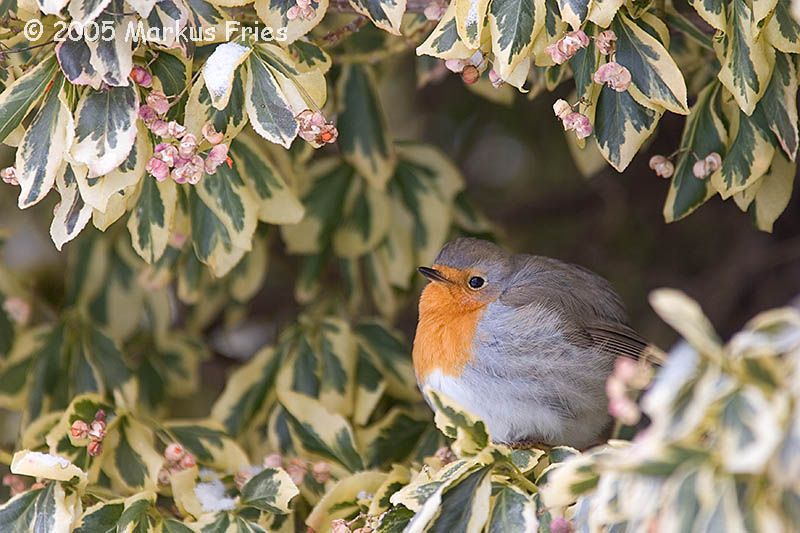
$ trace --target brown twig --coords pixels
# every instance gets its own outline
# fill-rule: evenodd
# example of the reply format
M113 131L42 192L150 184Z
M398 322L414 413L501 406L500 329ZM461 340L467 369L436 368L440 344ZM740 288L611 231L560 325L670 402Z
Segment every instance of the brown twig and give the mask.
M429 4L442 3L440 0L407 0L405 13L422 13ZM329 4L328 11L345 12L354 12L353 8L350 4L348 0L330 0Z

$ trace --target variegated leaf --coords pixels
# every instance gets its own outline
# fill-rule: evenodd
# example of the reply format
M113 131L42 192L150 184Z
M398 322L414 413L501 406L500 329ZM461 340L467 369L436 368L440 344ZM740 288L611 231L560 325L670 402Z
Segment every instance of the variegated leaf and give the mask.
M348 0L353 9L357 12L367 17L378 27L396 35L400 35L400 26L401 20L406 8L406 0Z
M97 18L95 22L101 28L100 35L96 40L88 28L84 30L86 36L85 40L91 52L90 62L97 74L97 80L111 86L129 86L129 76L132 66L133 49L128 34L129 27L133 24L134 18L124 14L127 10L124 0L112 0L104 11ZM99 88L99 84L92 84L95 88ZM113 28L113 32L109 32L108 28ZM109 38L109 33L114 38Z
M159 0L146 18L146 25L147 35L152 35L156 38L148 39L148 45L158 45L167 49L175 48L180 46L179 37L189 21L190 15L189 9L182 0Z
M355 259L372 250L385 238L390 226L390 203L388 195L369 186L362 180L355 180L347 195L341 221L333 236L333 242L334 252L340 257Z
M78 493L69 488L65 489L61 483L51 482L44 487L26 491L11 498L0 507L0 522L6 531L21 532L31 531L54 532L66 532L71 530L73 522L77 519L76 515L80 507L80 498Z
M198 195L195 188L191 188L189 197L192 243L197 258L208 266L216 277L221 277L228 273L241 259L246 251L245 247L235 244L224 222Z
M532 58L536 66L542 67L554 65L554 63L550 54L546 51L546 47L552 44L556 44L568 29L567 23L561 19L558 0L545 0L545 17L543 27L534 40L532 48ZM589 46L593 46L592 42Z
M108 532L115 531L117 524L124 509L124 500L119 499L96 503L90 507L81 515L80 520L76 525L74 533L85 533Z
M145 18L147 17L154 6L157 0L127 0L129 5L135 10L140 17Z
M94 177L86 173L75 174L81 194L87 204L102 212L107 210L112 198L135 186L140 180L153 178L145 173L146 161L152 156L153 149L148 131L142 122L138 121L135 125L135 143L119 166L102 176ZM129 199L125 199L126 205Z
M588 46L577 51L573 57L569 59L569 63L572 70L577 92L577 100L591 101L591 96L593 81L593 76L599 65L599 51L591 40ZM584 30L587 36L591 39L595 33L593 24L588 23ZM567 137L574 137L570 133Z
M455 13L456 19L456 27L460 38L466 46L472 49L478 49L481 45L482 35L484 31L489 4L489 0L455 0L454 3L456 7Z
M322 48L313 43L299 39L288 46L289 53L297 60L297 68L301 71L317 70L324 74L328 71L332 63L330 55Z
M773 224L788 205L791 197L796 173L796 162L788 161L781 153L777 153L774 158L770 170L754 186L756 190L753 200L748 209L757 227L763 231L772 232Z
M409 455L430 423L429 419L423 418L403 408L394 408L373 424L357 431L356 435L362 448L366 466L372 468L382 468L394 463L402 463Z
M779 418L781 411L777 403L779 397L767 398L760 388L750 385L744 387L726 400L722 409L719 442L723 464L728 472L739 473L751 473L762 472L767 462L779 443L782 435L782 428Z
M177 187L174 181L167 179L161 183L151 176L145 176L140 183L135 201L127 225L131 238L132 247L149 265L159 260L166 249L168 243L177 200Z
M228 433L235 436L240 435L253 422L256 412L260 410L262 406L268 403L270 395L274 394L274 383L281 360L280 354L271 348L263 348L247 364L237 369L229 378L225 389L213 406L211 414L216 419L223 423Z
M603 156L610 165L620 172L626 168L638 150L644 142L654 131L662 113L640 105L631 95L629 91L623 92L618 92L604 85L597 96L594 128L598 146Z
M718 30L725 31L726 27L726 17L727 3L723 0L690 0L689 3L705 21L714 28Z
M383 190L394 169L396 160L385 118L372 75L367 67L353 64L346 66L340 77L338 84L338 93L342 108L338 120L339 135L338 140L340 148L347 159L371 185L379 190Z
M677 158L673 175L663 211L666 222L671 222L684 217L696 209L713 195L710 179L700 180L695 177L692 170L695 160L693 153L702 158L714 152L724 156L728 139L722 108L721 95L722 90L719 83L714 82L702 90L686 121L682 135L680 147L681 151Z
M561 18L571 26L573 30L577 30L581 28L592 8L593 0L558 0L558 4L561 16Z
M163 464L163 457L155 448L155 436L152 430L140 422L129 416L121 416L113 427L109 428L107 436L104 440L104 453L109 455L103 462L102 469L119 489L130 493L142 490L155 490L158 483L158 473Z
M144 491L127 498L124 503L124 507L117 524L117 531L120 533L150 533L151 529L150 515L149 510L156 500L156 494L152 491Z
M373 471L368 471L357 473L349 477L345 477L337 482L314 507L304 523L315 531L326 531L333 519L350 517L359 512L358 495L363 491L367 493L373 493L378 490L387 477L385 473Z
M284 469L267 468L248 480L241 488L241 498L242 504L272 513L285 514L290 512L289 501L300 492Z
M111 2L111 0L71 0L68 5L68 12L72 19L82 23L86 23L95 20Z
M766 89L775 59L775 54L763 35L757 36L754 26L753 13L746 0L732 0L730 7L730 15L724 37L714 42L714 47L722 65L718 77L727 90L732 93L740 108L749 116L753 112L758 101Z
M328 317L319 324L319 335L314 343L321 366L318 398L327 409L347 417L352 415L355 390L355 380L357 360L356 343L349 324L343 320L336 318Z
M475 455L487 447L490 443L490 436L484 422L445 395L427 386L423 393L436 411L435 420L437 426L446 436L455 440L452 446L457 455Z
M218 421L211 419L198 420L194 419L185 421L171 421L164 424L168 435L174 436L184 447L196 456L198 462L209 467L225 471L237 472L250 463L247 456L240 446L226 433L223 426Z
M228 280L230 295L235 302L245 304L255 297L263 285L267 273L269 257L267 239L262 235L256 233L253 240L252 249L233 270Z
M269 141L288 148L298 133L298 123L294 117L294 113L273 72L258 55L254 54L249 57L248 67L249 71L245 89L245 107L251 124L256 132Z
M58 63L55 56L51 54L12 83L0 93L0 142L4 142L11 133L21 124L23 120L47 91L48 86L52 83L58 70Z
M64 78L59 75L45 98L39 111L26 131L17 150L15 166L21 190L18 200L19 209L23 209L34 205L44 198L53 186L65 152L69 150L73 139L74 121L63 91Z
M587 19L602 28L608 28L611 24L617 12L624 2L624 0L594 0Z
M197 80L192 87L185 109L185 124L188 133L192 133L199 139L202 135L202 127L207 123L212 124L217 132L224 133L227 138L233 138L243 129L247 121L247 115L245 109L245 92L244 92L246 73L245 66L241 65L235 71L227 106L220 111L212 106L212 100L204 80Z
M424 42L416 48L416 53L418 56L427 55L443 59L465 58L470 56L472 52L468 46L460 39L456 19L456 2L450 2L444 14L438 24Z
M212 106L219 111L225 109L228 105L233 88L235 76L238 68L250 55L253 49L234 42L229 42L218 45L206 61L203 70L205 86L210 96Z
M75 142L72 147L72 157L77 161L88 166L88 178L94 178L109 173L125 162L134 145L137 134L136 124L139 106L139 100L135 86L113 87L104 92L87 89L79 100L76 115Z
M50 235L59 252L65 243L75 238L85 227L92 215L92 207L85 203L79 192L78 181L76 177L79 173L85 174L88 170L82 165L76 166L64 161L56 176L56 187L61 197L60 201L54 213L53 220L50 227Z
M411 362L410 347L405 345L400 335L379 322L370 321L358 324L353 328L359 347L364 355L371 356L371 360L380 371L387 384L386 391L393 396L415 402L419 397L419 392L415 386L416 380Z
M66 6L69 0L37 0L37 4L40 10L46 15L58 15L62 9Z
M635 22L623 14L618 14L612 25L617 37L615 59L620 64L626 67L631 73L632 84L652 103L679 114L688 114L686 85L680 70L663 44Z
M452 219L452 206L455 195L464 188L463 179L458 170L449 159L436 149L427 145L409 143L398 146L398 164L390 184L390 194L400 198L414 220L413 239L413 248L416 252L416 264L430 264L434 259L446 240Z
M798 118L797 105L798 79L796 69L792 57L780 52L776 52L776 60L771 80L753 115L759 122L769 128L788 157L794 161L798 148Z
M350 471L357 471L363 469L363 463L355 445L355 440L350 425L342 416L328 411L322 403L303 394L296 393L284 388L278 387L278 398L286 411L288 424L293 437L293 442L296 447L308 456L339 463Z
M302 219L305 212L304 208L293 191L286 182L277 166L267 158L263 147L259 147L258 142L250 136L245 134L237 137L231 145L231 152L239 173L256 199L258 206L258 219L273 224L296 224Z
M778 50L785 53L800 53L800 26L791 13L791 0L778 0L775 6L775 10L773 15L769 20L764 30L764 34L768 42Z
M515 68L528 54L537 35L545 23L545 0L498 0L491 3L489 11L489 24L492 42L492 47L495 57L494 68L503 79L510 77Z
M423 531L444 531L452 528L472 533L483 531L490 513L490 499L492 487L491 474L491 467L485 466L473 471L443 490L436 514L427 524ZM418 520L426 515L424 508L411 523L408 529L409 533L421 531L424 520Z
M254 7L259 18L266 27L285 30L285 39L278 39L286 44L293 43L300 37L306 34L319 24L327 12L329 0L314 0L309 4L315 11L313 16L308 19L297 17L290 20L287 15L290 8L297 4L291 0L255 0Z
M252 237L256 227L258 210L256 202L252 194L239 174L238 167L234 164L231 168L223 163L213 175L205 174L202 180L195 188L198 196L223 224L233 245L246 250L251 248Z
M761 127L755 117L749 117L741 110L735 108L729 128L729 144L722 161L722 167L711 176L711 183L724 199L748 187L754 182L763 176L769 167L775 151L775 147L771 141L768 131ZM703 153L697 153L697 157L704 157Z
M184 115L185 107L188 97L184 90L191 80L192 61L182 57L179 52L169 52L161 50L154 54L147 54L148 62L153 79L153 88L161 91L169 98L180 98L173 102L165 118L169 120L177 119ZM195 85L203 85L203 82L198 81ZM189 121L187 116L184 125ZM199 139L201 135L196 135Z

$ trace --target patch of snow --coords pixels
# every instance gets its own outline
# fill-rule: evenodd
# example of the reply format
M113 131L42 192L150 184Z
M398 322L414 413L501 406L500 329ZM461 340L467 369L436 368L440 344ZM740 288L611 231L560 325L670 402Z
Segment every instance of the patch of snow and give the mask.
M208 482L200 483L195 487L194 492L201 504L203 512L210 512L229 511L234 509L236 504L236 500L230 497L225 495L225 488L223 484L220 480L215 480Z
M234 42L230 42L219 45L209 57L204 65L203 72L206 87L214 100L219 99L227 93L231 85L234 71L239 64L243 56L251 51L251 49Z

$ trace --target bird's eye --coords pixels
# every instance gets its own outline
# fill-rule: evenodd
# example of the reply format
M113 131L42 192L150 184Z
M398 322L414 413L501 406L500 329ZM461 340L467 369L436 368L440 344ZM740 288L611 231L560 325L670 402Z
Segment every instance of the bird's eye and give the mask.
M482 277L476 276L474 276L469 279L468 283L471 288L475 289L479 289L484 286L485 282L485 281Z

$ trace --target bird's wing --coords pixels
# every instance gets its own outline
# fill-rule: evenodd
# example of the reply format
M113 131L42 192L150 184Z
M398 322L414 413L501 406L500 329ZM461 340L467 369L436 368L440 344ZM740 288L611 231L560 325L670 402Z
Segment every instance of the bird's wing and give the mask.
M567 264L551 258L532 256L516 256L518 273L501 294L499 303L513 307L521 307L529 305L543 305L558 312L564 321L564 334L568 341L579 346L595 346L609 355L630 357L637 360L643 358L652 364L661 364L664 359L664 353L646 341L627 325L627 318L622 301L606 280L585 268Z

